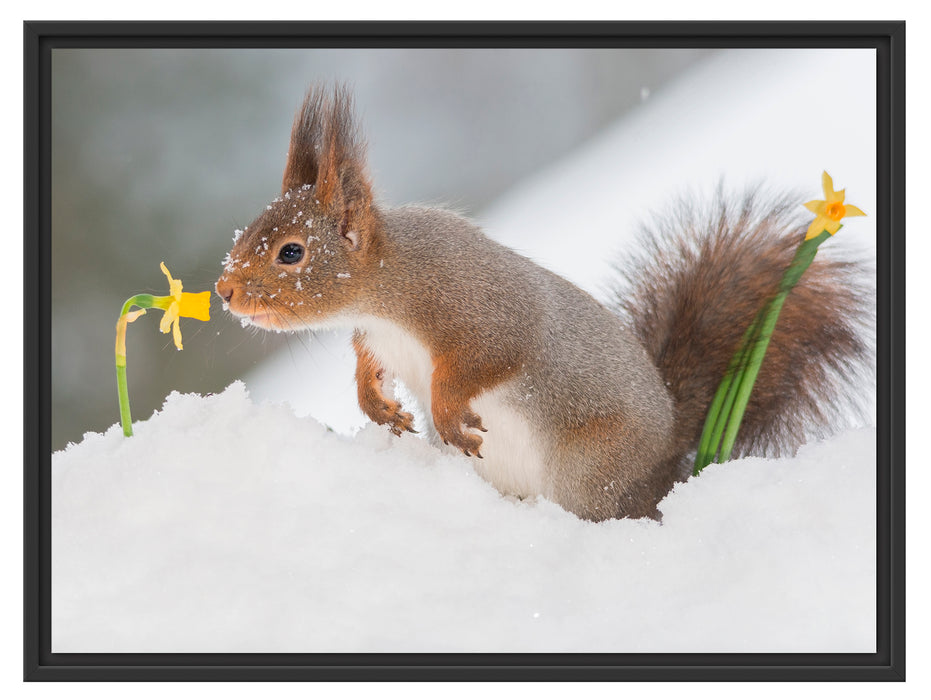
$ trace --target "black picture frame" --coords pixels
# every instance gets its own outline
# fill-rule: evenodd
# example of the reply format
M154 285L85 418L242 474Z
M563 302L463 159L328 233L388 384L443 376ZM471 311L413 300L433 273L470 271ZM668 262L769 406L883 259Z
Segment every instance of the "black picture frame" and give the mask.
M496 680L759 680L904 680L905 606L904 330L905 22L689 22L459 23L435 22L321 23L24 22L24 28L24 446L24 679L30 681L89 680L316 680L432 680L455 681ZM876 50L878 191L877 196L877 640L874 654L212 654L57 654L51 652L51 452L50 448L51 344L50 101L51 51L56 48L128 48L442 47L719 48L871 48Z

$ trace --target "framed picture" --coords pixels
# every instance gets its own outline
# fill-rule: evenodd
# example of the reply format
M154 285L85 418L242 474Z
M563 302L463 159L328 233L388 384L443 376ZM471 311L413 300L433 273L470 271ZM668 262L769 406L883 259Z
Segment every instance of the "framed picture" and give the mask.
M904 23L25 23L25 679L30 680L904 680ZM618 508L603 516L573 498L583 486L522 488L552 476L500 476L501 463L445 432L436 417L437 395L407 379L389 387L382 366L370 370L379 391L365 399L365 346L351 328L319 328L299 306L362 281L341 270L331 288L262 289L267 301L282 293L277 322L238 308L235 300L260 288L223 282L244 269L243 240L258 267L267 252L291 283L290 253L255 232L285 210L308 237L294 252L310 272L313 233L330 221L314 207L342 206L332 225L348 251L362 248L352 170L372 189L365 206L416 231L408 204L417 203L494 241L461 250L429 236L365 303L409 304L434 321L453 292L438 270L454 261L470 280L497 266L498 243L521 254L518 272L499 274L485 311L527 332L487 332L456 357L536 342L537 316L508 312L543 290L514 280L556 273L582 306L546 326L547 348L587 334L588 306L630 309L621 290L653 263L644 235L770 225L772 205L797 226L834 202L847 207L842 231L830 230L818 258L855 265L858 317L843 320L845 334L792 341L819 354L800 379L808 404L781 396L766 417L787 450L752 449L661 486L654 513ZM514 464L561 439L483 409L481 387L460 422L486 447L504 439ZM528 369L522 389L573 410L604 389L595 352L561 375ZM634 415L667 426L640 376L657 376L684 413L672 375L623 366ZM335 132L299 112L307 94L351 121ZM666 267L638 300L644 320L661 314ZM401 340L395 355L405 367L422 348ZM580 451L599 450L615 438L595 433ZM347 157L314 156L315 138ZM373 421L372 400L395 417ZM411 275L436 279L409 293ZM820 352L846 340L851 354ZM320 260L342 260L320 243ZM327 171L344 189L325 189ZM769 354L785 352L777 335Z

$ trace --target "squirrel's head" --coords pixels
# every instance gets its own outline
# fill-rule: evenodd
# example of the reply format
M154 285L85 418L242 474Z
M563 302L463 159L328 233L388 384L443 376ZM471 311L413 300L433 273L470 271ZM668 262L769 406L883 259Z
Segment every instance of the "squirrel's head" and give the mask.
M350 96L344 88L310 90L294 122L281 193L252 224L237 232L233 247L224 262L224 270L215 288L232 314L265 329L289 331L328 326L339 314L355 312L372 260L377 264L379 221L364 163L364 149L353 128Z

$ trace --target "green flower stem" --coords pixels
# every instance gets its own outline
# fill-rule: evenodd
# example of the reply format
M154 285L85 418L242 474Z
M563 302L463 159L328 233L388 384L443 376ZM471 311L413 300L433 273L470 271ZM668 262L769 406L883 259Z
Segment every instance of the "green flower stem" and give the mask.
M786 271L775 296L765 304L745 334L741 344L730 365L709 409L693 471L694 476L712 461L724 462L729 459L756 379L786 297L812 262L821 243L831 237L830 233L824 231L819 235L801 243L792 262Z
M125 356L117 356L116 370L117 376L118 391L120 414L120 419L123 432L126 437L132 436L132 422L128 394L126 371Z
M120 316L126 315L131 309L134 306L145 309L156 307L160 307L158 302L163 298L147 294L139 294L127 299L122 308Z
M128 322L126 316L133 306L143 309L151 308L158 305L159 298L146 294L141 294L132 297L124 302L117 325L115 363L117 379L121 426L125 437L132 436L132 424L128 393L126 372L125 337Z
M765 305L758 313L752 324L748 327L719 387L709 408L693 470L693 475L697 475L706 466L714 460L740 384L740 378L745 370L750 356L750 351L759 329L761 320L765 313Z

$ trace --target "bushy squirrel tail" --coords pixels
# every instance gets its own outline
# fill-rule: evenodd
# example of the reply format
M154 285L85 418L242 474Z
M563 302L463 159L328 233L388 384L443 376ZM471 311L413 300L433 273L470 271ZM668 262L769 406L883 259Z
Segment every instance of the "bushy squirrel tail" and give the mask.
M702 210L683 201L645 233L636 257L616 266L623 281L616 290L617 305L653 359L675 401L677 450L682 461L697 448L710 402L746 330L765 301L773 295L806 232L800 217L800 197L767 198L755 190L729 203L720 188L712 204ZM791 453L803 442L843 426L845 417L855 417L858 405L853 388L873 379L874 296L868 283L870 267L863 262L838 260L830 240L823 246L797 286L788 295L748 404L733 456L753 454L772 456Z

